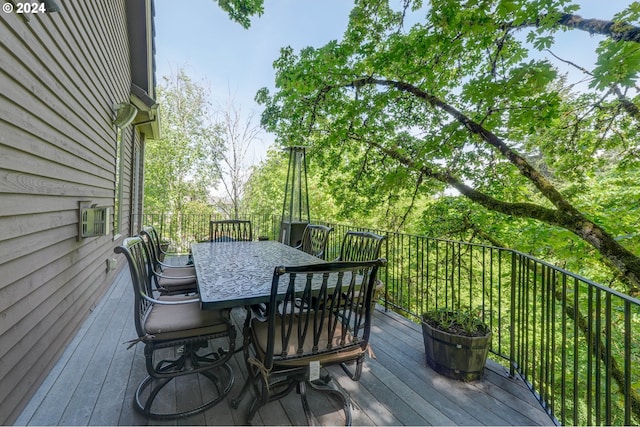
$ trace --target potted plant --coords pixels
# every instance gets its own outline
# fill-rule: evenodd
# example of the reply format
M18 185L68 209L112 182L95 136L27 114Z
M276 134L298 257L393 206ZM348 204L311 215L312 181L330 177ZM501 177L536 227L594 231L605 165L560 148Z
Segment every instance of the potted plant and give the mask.
M422 313L422 321L423 337L427 362L433 370L448 377L464 381L478 380L482 376L491 342L492 333L489 327L479 316L469 309L460 309L454 310L443 308Z

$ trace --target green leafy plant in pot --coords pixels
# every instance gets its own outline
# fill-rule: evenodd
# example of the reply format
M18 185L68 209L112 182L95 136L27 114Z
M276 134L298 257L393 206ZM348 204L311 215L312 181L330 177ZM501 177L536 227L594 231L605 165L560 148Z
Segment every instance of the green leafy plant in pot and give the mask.
M469 309L459 309L453 310L445 308L425 312L422 316L422 325L426 359L429 366L437 372L448 377L464 381L472 381L481 378L491 344L491 330L481 317Z

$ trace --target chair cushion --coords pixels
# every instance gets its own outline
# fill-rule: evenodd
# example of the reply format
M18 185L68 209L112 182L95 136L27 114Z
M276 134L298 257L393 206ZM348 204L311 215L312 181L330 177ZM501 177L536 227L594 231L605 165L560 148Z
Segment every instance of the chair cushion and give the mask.
M161 272L165 275L182 276L196 276L195 266L164 266Z
M312 337L308 335L303 346L304 357L296 357L297 351L297 339L295 335L297 328L297 323L293 325L293 333L287 351L288 359L277 359L282 353L282 342L280 324L281 324L279 317L276 321L276 335L274 349L274 366L302 366L307 364L311 361L319 360L323 365L343 362L357 358L365 352L360 346L344 348L341 350L327 350L328 340L328 332L322 332L318 345L318 352L312 355L312 350L313 346ZM268 322L253 319L251 324L252 338L256 348L259 358L263 359L266 351L268 336ZM340 346L341 328L339 324L332 340L332 348L336 348ZM347 331L344 345L354 344L352 335ZM328 325L325 319L325 325Z
M179 270L183 270L182 268L174 269L172 268L161 271L164 277L158 277L158 285L160 288L164 288L172 292L186 290L193 290L197 288L197 280L194 275L186 276Z
M144 323L145 331L149 334L155 336L155 340L172 340L214 334L223 333L228 330L228 325L223 321L229 318L229 310L202 310L199 300L191 303L172 305L154 304ZM159 301L175 301L191 299L193 297L179 296L160 296Z

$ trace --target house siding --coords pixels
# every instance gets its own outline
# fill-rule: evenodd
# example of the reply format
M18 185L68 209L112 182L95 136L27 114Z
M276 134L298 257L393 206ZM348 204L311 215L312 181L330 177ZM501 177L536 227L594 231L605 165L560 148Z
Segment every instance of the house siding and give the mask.
M79 201L113 207L115 191L115 161L117 129L112 124L112 105L130 100L131 74L125 0L92 1L64 0L59 13L24 16L13 13L0 13L0 425L11 424L60 355L84 319L99 300L123 264L112 252L123 237L138 232L129 222L130 213L141 208L142 187L132 191L141 180L142 168L140 163L143 138L132 125L123 129L123 170L122 227L118 236L109 235L78 240ZM107 261L117 258L118 268L108 272Z

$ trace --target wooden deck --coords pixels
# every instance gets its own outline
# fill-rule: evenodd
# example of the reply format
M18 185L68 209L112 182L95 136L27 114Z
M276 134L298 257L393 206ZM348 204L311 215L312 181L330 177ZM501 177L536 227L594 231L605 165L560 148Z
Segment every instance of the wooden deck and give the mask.
M374 316L371 344L375 357L366 359L361 381L354 382L344 376L340 368L330 368L336 383L352 397L353 425L550 425L554 424L520 380L510 378L504 368L490 361L481 381L466 383L450 380L432 371L425 363L421 332L418 326L393 313L386 313L378 307ZM123 343L136 337L133 324L133 300L128 269L124 269L98 306L94 310L33 398L16 421L17 425L243 425L251 396L247 396L238 410L230 408L229 400L237 394L243 383L246 372L241 351L231 359L236 381L228 399L200 415L176 421L160 422L142 417L132 409L132 396L137 386L146 374L142 343L129 350ZM252 423L269 425L306 424L299 398L294 392L286 398L263 407L253 419ZM310 391L314 404L312 409L322 425L344 424L342 414L333 401ZM187 375L178 386L181 399L191 392L198 396L199 389ZM233 312L234 318L241 324L243 311Z

